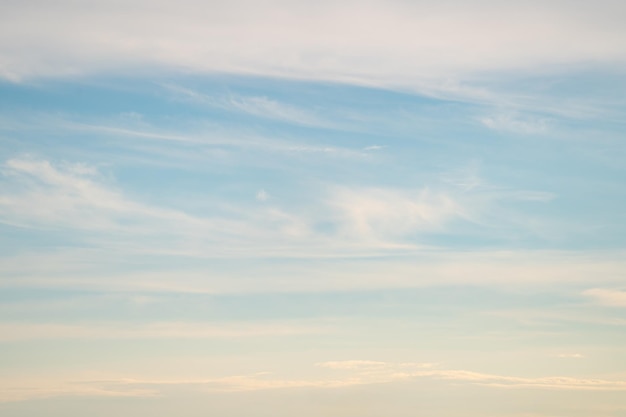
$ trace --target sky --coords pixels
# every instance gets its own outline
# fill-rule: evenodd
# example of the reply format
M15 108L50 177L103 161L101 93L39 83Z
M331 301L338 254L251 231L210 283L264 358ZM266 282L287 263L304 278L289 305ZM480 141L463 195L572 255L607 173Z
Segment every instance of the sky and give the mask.
M619 1L316 1L146 1L5 0L0 3L0 415L10 417L208 416L225 417L618 417L626 415L626 15L626 3Z

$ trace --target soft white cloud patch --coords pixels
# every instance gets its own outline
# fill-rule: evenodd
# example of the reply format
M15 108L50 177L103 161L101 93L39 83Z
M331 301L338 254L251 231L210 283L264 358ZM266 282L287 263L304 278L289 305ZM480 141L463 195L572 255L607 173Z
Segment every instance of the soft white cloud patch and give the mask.
M550 128L550 120L546 118L533 117L529 116L523 116L519 114L511 113L501 113L499 114L485 117L480 119L480 122L485 126L491 129L512 133L524 135L529 135L547 133Z
M60 397L125 397L146 398L153 397L159 394L158 390L130 386L121 384L117 381L111 383L103 382L96 383L81 381L39 380L35 381L29 380L14 379L10 381L4 380L0 380L0 403L33 400Z
M183 339L239 338L269 336L286 336L330 332L332 328L326 325L303 323L212 323L190 322L162 322L139 324L101 323L75 324L31 323L0 323L0 342L32 340L65 339Z
M481 161L477 160L472 160L469 164L457 168L451 172L445 173L441 176L441 180L446 183L465 192L469 192L479 190L492 189L495 187L491 184L481 175Z
M443 192L433 191L427 188L420 190L412 191L377 188L336 188L328 204L335 210L339 227L342 233L367 239L380 239L405 236L418 232L431 232L440 231L454 219L467 218L466 208L450 195Z
M113 225L100 215L101 211L124 213L128 213L139 209L126 201L119 193L101 186L93 179L95 172L94 168L88 169L81 165L68 165L58 168L46 161L31 159L13 159L6 162L3 171L4 177L14 181L13 190L6 186L0 198L1 214L5 221L29 224L35 222L51 225L71 222L75 224L79 223L84 227L109 227Z
M446 380L460 381L498 388L521 388L544 389L606 391L626 391L626 381L567 377L548 377L530 378L479 373L475 372L460 370L443 370L441 371L427 371L418 373L413 376L430 376Z
M513 288L553 288L565 285L596 285L600 282L608 286L622 284L626 258L622 252L592 256L579 252L555 252L533 251L511 252L449 252L415 248L400 250L396 248L386 251L350 245L330 239L324 247L265 248L260 245L230 251L226 248L198 253L191 251L163 251L163 255L155 248L151 248L155 253L147 257L146 249L123 246L116 250L67 250L48 254L26 253L0 259L0 288L60 288L152 294L161 292L223 294L306 292L370 290L400 288L419 288L436 285L471 285ZM520 321L579 320L586 318L568 313L554 318L538 316L536 311L522 311L514 317ZM214 258L243 259L235 267L224 270L214 268ZM142 262L140 271L120 271L111 264L111 258L122 264ZM283 256L285 263L265 262L259 258ZM160 262L166 253L170 260L164 268ZM616 318L613 324L624 325L624 321ZM189 266L189 260L193 255L195 266ZM303 263L294 263L292 258L299 259ZM365 261L362 257L378 257ZM315 269L309 262L315 259Z
M259 117L277 120L291 123L312 126L325 126L330 124L324 121L312 111L282 102L263 96L246 96L231 94L223 96L210 96L194 90L174 85L166 85L165 87L183 99L199 104L231 111L240 112Z
M316 365L324 368L348 370L357 369L376 369L385 368L389 365L385 362L378 361L358 360L350 360L346 361L332 361L319 363Z
M557 357L567 359L581 359L585 357L584 355L577 353L560 353L562 354L558 354Z
M160 142L164 144L171 143L177 143L189 148L180 148L173 152L171 148L161 151L171 156L177 153L184 155L185 161L206 162L206 150L221 148L229 148L277 153L310 155L314 154L348 158L362 158L366 155L363 150L334 146L327 146L307 143L302 141L279 140L260 136L251 132L232 131L215 128L200 128L196 131L190 132L182 132L170 131L145 125L140 127L114 124L96 124L58 120L55 125L45 127L52 129L57 128L101 134L111 137L132 138L138 140ZM136 147L137 143L120 144L131 149ZM199 149L204 152L201 161L197 159ZM151 149L142 148L144 152Z
M367 361L345 361L345 367L339 362L329 362L331 366L326 366L333 375L315 379L305 378L288 379L275 377L269 372L213 378L182 379L134 378L95 378L91 380L57 381L28 380L22 381L0 380L0 385L3 389L0 401L5 402L66 395L145 396L164 395L164 389L170 386L182 387L189 391L204 392L242 392L275 389L309 388L318 389L339 389L353 386L375 384L408 383L422 379L433 379L456 384L470 384L501 389L526 389L588 391L626 391L626 381L620 380L553 376L545 377L524 377L492 374L456 369L437 369L434 364L373 362Z
M265 202L265 201L269 200L270 196L264 189L259 189L261 190L258 190L256 195L256 199L261 202Z
M5 78L17 80L33 76L64 75L111 69L161 66L206 71L232 72L383 84L420 86L424 78L437 78L440 85L454 76L504 69L534 69L567 64L595 62L606 64L623 62L626 57L626 40L623 22L626 9L622 2L604 0L592 3L567 1L507 3L486 0L476 1L413 2L395 1L344 2L320 1L313 3L303 0L255 2L249 0L215 1L184 0L175 4L161 0L140 0L78 3L66 0L54 2L4 2L0 14L0 72Z
M302 245L316 244L305 239L308 235L306 222L296 216L278 208L269 207L260 212L246 207L231 207L226 214L216 210L203 217L195 216L179 210L146 204L134 200L112 185L92 167L81 164L53 164L48 161L30 158L15 158L6 162L1 169L3 188L0 192L0 221L17 226L44 229L62 229L86 232L94 239L94 233L103 234L125 246L127 251L135 247L141 251L167 251L173 254L191 251L206 253L211 250L245 252L254 251L262 241L265 248L268 240L275 244L268 249L281 247L284 239L298 239ZM168 236L171 240L147 241L146 237L152 235ZM233 206L224 202L223 207Z
M0 194L0 221L12 225L45 229L72 229L84 232L104 234L117 241L129 250L134 247L142 252L168 252L172 254L183 254L187 252L206 253L211 250L243 252L252 251L262 242L265 248L268 240L274 242L276 248L280 248L284 239L300 238L299 243L305 245L313 243L305 239L308 235L306 221L279 208L268 207L260 211L252 207L221 201L214 204L216 208L203 216L193 215L182 210L143 203L131 198L108 181L93 168L82 164L53 164L49 161L30 158L16 158L5 162L1 174L4 187ZM152 235L168 236L171 240L147 241L146 237ZM263 192L256 197L265 198ZM211 251L213 257L217 252Z
M5 186L0 195L0 220L10 224L48 228L72 227L81 229L120 230L132 229L138 232L141 227L155 222L175 224L180 228L200 228L206 230L215 230L217 226L210 221L191 216L183 212L170 209L154 207L136 202L124 196L122 192L107 184L94 167L90 167L83 164L60 164L56 166L47 161L29 158L17 158L6 161L2 170Z
M548 310L544 309L509 309L498 311L494 311L484 312L484 314L501 317L514 320L516 322L525 326L535 326L539 328L547 326L579 324L589 324L603 326L626 326L626 319L607 315L595 308L590 310L571 307L570 308L558 309L552 308ZM555 354L556 357L574 357L577 353L564 353L562 354Z
M626 307L626 291L617 289L609 289L595 288L584 291L583 294L591 298L596 302L603 305L617 307Z
M386 146L376 145L370 145L372 146L367 146L363 148L364 151L369 152L374 151L378 151L383 149L387 147Z
M465 370L445 369L438 369L438 364L428 363L397 363L354 360L349 361L327 362L318 365L335 370L341 370L354 373L352 378L345 381L351 381L355 384L405 381L417 378L431 378L489 386L497 388L524 388L547 389L582 390L593 390L626 391L626 381L568 377L539 377L533 378L482 373Z
M325 256L383 249L401 248L400 238L424 232L441 232L452 220L465 217L465 210L451 195L426 188L414 191L398 189L330 187L326 200L319 194L313 196L306 210L269 203L269 195L264 189L256 193L257 200L267 202L261 207L244 202L213 200L212 208L201 215L193 215L179 209L147 204L134 199L100 174L95 168L81 164L54 164L49 161L31 158L14 158L4 164L1 181L6 185L0 193L0 221L14 225L44 229L72 229L85 232L105 234L115 240L125 235L124 244L129 251L134 246L141 246L144 252L164 251L174 254L208 254L219 257L229 250L235 254L254 253L258 256L290 253L304 257L323 252ZM150 235L168 236L173 240L146 241L140 237ZM321 224L328 224L330 228L317 228Z

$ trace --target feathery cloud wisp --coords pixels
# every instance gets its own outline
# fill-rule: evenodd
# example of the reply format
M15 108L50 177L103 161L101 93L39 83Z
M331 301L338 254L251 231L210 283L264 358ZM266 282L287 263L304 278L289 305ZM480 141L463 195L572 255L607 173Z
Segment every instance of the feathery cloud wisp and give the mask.
M14 381L0 380L0 387L4 388L0 397L0 402L15 401L60 396L86 395L97 396L147 396L164 395L163 389L169 386L186 387L188 391L205 392L238 392L300 388L325 389L339 389L355 386L379 384L408 383L422 379L433 379L457 384L461 383L501 389L524 389L580 391L626 391L626 381L589 378L563 377L523 377L492 374L456 369L431 369L436 365L417 363L395 363L360 361L341 361L322 364L334 372L344 372L348 375L313 379L284 379L272 377L272 373L264 372L246 375L238 375L214 378L181 379L131 378L112 378L89 380L59 381L22 381L19 386Z
M626 307L626 291L615 289L611 289L595 288L593 289L589 289L583 292L583 295L587 296L591 298L596 302L602 305L616 307Z
M400 1L340 2L322 1L312 5L307 1L233 2L187 0L173 4L161 1L134 0L123 3L87 4L64 1L52 3L42 2L33 8L17 1L2 5L0 49L4 58L0 65L0 75L15 80L36 76L62 75L141 66L158 66L212 72L226 72L410 86L417 88L428 78L437 78L441 91L450 83L446 78L504 69L524 69L586 62L613 63L626 60L623 21L626 10L621 3L604 0L593 4L532 1L518 4L490 1L404 2ZM112 21L117 29L110 31Z

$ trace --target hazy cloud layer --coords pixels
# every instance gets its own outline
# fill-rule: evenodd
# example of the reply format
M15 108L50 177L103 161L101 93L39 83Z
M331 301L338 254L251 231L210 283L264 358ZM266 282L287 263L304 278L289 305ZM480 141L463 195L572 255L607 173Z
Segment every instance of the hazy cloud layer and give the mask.
M11 416L255 416L440 417L614 417L626 410L625 255L626 218L624 214L626 7L616 0L499 3L494 1L245 1L10 1L0 4L0 388L0 414Z
M202 2L191 0L175 3L135 0L128 2L16 2L5 3L2 7L0 55L0 72L6 78L16 80L40 76L66 75L131 69L172 68L202 72L224 72L346 81L418 88L428 79L438 79L437 90L454 89L445 79L501 70L522 70L583 64L622 65L626 56L626 34L622 23L626 10L621 2L607 0L593 3L556 1L516 4L487 1L407 2L318 2L314 5L304 1L238 2ZM240 103L245 107L262 103Z
M268 372L261 372L256 374L200 379L155 379L123 378L115 379L59 381L21 381L21 386L6 380L0 382L4 389L0 401L21 401L40 398L63 396L102 396L141 397L166 395L168 387L176 386L190 392L241 392L263 390L300 389L343 389L355 386L375 384L408 383L420 379L433 379L455 384L472 384L499 389L563 390L572 391L626 391L626 381L588 378L578 378L559 376L537 377L525 377L491 374L455 369L440 369L435 364L413 363L382 363L367 361L345 361L346 366L341 366L341 362L328 362L319 365L335 371L343 371L343 375L328 375L323 379L278 379Z

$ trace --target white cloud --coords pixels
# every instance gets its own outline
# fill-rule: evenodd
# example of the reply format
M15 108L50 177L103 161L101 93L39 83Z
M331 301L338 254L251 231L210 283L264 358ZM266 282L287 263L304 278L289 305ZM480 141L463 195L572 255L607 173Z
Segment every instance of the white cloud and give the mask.
M45 254L33 252L0 259L1 285L24 287L42 286L98 289L224 293L279 291L314 291L417 287L436 284L470 283L482 285L551 285L557 282L584 282L601 277L603 285L611 285L619 279L623 264L620 253L581 257L579 252L454 252L425 247L420 242L424 233L448 233L452 225L460 225L459 221L478 217L471 196L425 188L414 190L334 186L312 197L304 209L297 206L280 207L272 199L261 205L251 201L238 204L220 201L205 206L213 208L195 216L179 209L146 204L119 190L93 167L82 164L56 164L31 158L16 158L4 163L3 189L0 193L0 221L26 227L63 230L68 238L85 244L93 250L66 250ZM232 259L317 259L316 267L260 264L253 268L243 261L236 269L217 270L209 264L215 258ZM139 263L140 269L122 272L110 264L112 258L120 262ZM545 195L530 194L514 198L547 199ZM363 263L358 258L373 256L380 258ZM184 259L197 258L192 267ZM339 266L332 258L345 258Z
M256 195L256 199L259 201L263 202L267 201L270 197L270 195L263 189L259 189Z
M282 336L329 332L333 329L326 325L305 323L273 322L252 324L248 323L212 323L186 322L162 322L138 324L102 323L73 324L35 323L14 323L0 322L0 342L15 341L57 339L182 339L240 338L264 336Z
M135 397L143 398L146 397L153 397L158 394L158 390L127 386L116 383L90 383L82 381L61 381L57 380L45 381L22 381L18 378L11 381L0 381L0 403L33 400L60 397Z
M583 292L584 295L592 298L596 302L603 305L617 307L626 307L626 291L615 289L611 289L596 288L592 289L589 289Z
M15 158L7 161L4 166L5 186L4 190L0 195L0 220L6 223L47 228L56 228L69 227L82 229L121 230L129 229L140 230L135 226L157 221L175 223L184 228L199 227L206 230L215 229L215 225L205 219L200 219L175 210L151 207L128 199L119 191L107 185L94 168L81 164L62 164L55 166L48 161L29 158Z
M0 288L66 288L98 291L151 294L160 292L222 294L311 292L417 288L446 285L472 285L510 288L560 288L564 285L587 285L591 282L610 286L623 282L622 272L626 265L624 253L590 256L579 252L449 252L430 249L371 249L329 241L321 247L309 246L264 249L260 244L235 251L217 248L200 253L181 251L178 255L173 251L158 253L158 246L151 255L127 246L103 250L67 250L54 253L25 253L0 259ZM515 318L521 320L580 320L586 318L567 312L558 317L536 317L537 312L522 311ZM233 268L215 269L214 258L240 259ZM141 265L140 271L120 271L111 264L110 259L116 259L116 264ZM265 257L280 257L285 261L280 263L264 261ZM193 266L189 266L189 256L197 256ZM624 325L623 321L615 319L614 325ZM300 259L302 263L295 263L292 259ZM163 254L168 256L164 266ZM365 263L362 257L370 258ZM315 268L310 267L313 259Z
M372 146L367 146L363 148L364 151L369 152L374 151L378 151L386 148L386 146L376 145L370 145Z
M231 94L224 96L210 96L194 90L174 85L164 85L168 90L174 93L183 99L203 105L224 109L230 111L240 112L259 117L283 121L291 123L312 126L330 126L329 123L320 119L318 115L309 110L285 103L263 96L246 96Z
M200 215L193 215L179 209L147 204L131 198L98 173L95 168L82 164L53 164L49 161L30 158L16 158L5 162L3 172L4 189L0 194L0 222L32 228L82 231L99 242L106 236L110 244L117 242L128 251L138 247L143 252L197 255L216 257L244 255L265 256L343 256L409 247L396 239L426 231L439 231L451 220L460 216L462 212L459 204L446 194L425 189L413 192L391 189L352 189L333 187L328 200L315 195L306 210L267 204L262 207L225 201L213 202L214 209ZM259 201L268 201L269 194L263 189L256 194ZM146 241L147 236L164 236L171 240ZM315 228L320 223L333 224L330 230Z
M347 366L342 368L330 366L330 371L342 371L344 375L313 379L307 378L297 378L287 379L275 377L269 372L221 377L173 379L163 378L95 378L91 380L77 378L72 381L25 380L17 383L13 380L0 380L1 391L0 402L13 401L68 395L143 396L163 395L163 388L174 385L198 392L239 392L265 390L301 388L330 389L339 389L353 386L375 384L407 383L421 379L434 379L458 384L463 383L501 389L530 389L584 391L626 391L626 381L591 378L563 377L526 377L492 374L456 369L435 369L432 364L411 363L407 364L376 362L373 368L370 363L360 367ZM354 361L343 361L348 364ZM337 364L342 362L329 362Z
M373 84L421 86L425 79L436 78L444 90L448 78L488 71L541 69L560 65L595 62L608 65L623 62L626 57L626 40L623 22L626 9L621 2L606 0L592 3L563 1L511 3L488 1L405 2L401 1L338 2L274 1L259 3L246 0L228 2L188 0L175 3L143 0L78 3L67 0L53 3L38 1L35 7L18 2L3 3L0 15L0 74L9 79L100 71L110 69L163 66L170 68L344 81Z
M412 191L377 188L342 188L336 187L328 204L336 211L338 225L342 233L368 239L383 239L410 235L416 232L433 231L441 231L445 225L455 219L467 218L466 209L450 195L425 188L421 190Z
M4 187L0 194L0 222L25 227L44 229L70 230L83 232L82 237L93 241L119 245L127 251L154 252L163 251L179 255L189 251L220 256L218 253L232 251L238 254L256 249L261 243L270 250L282 247L285 240L300 239L303 245L309 245L306 221L277 208L269 207L259 210L253 207L239 206L226 202L212 204L216 209L202 216L190 214L182 210L139 202L117 189L93 168L82 164L53 164L48 161L30 158L16 158L5 162L3 172ZM146 238L156 235L163 237L157 241ZM268 240L274 241L275 245L266 246Z
M524 388L578 390L612 390L626 391L626 381L568 377L524 377L490 374L458 369L437 369L437 364L427 363L400 363L357 361L342 361L338 362L327 362L320 365L330 368L356 372L351 380L357 383L370 383L391 382L399 380L409 380L417 378L432 378L476 384L498 388Z
M544 117L542 118L526 116L522 116L518 114L510 113L502 113L495 115L481 118L480 121L483 125L491 129L524 135L543 134L548 132L550 128L550 120Z
M345 361L331 361L319 363L316 365L321 367L333 369L349 370L360 369L378 369L387 367L389 365L385 362L378 361L358 360L349 360Z
M188 132L174 132L145 125L140 128L110 124L103 124L76 122L64 120L56 120L56 126L47 126L47 128L59 128L64 130L83 131L115 137L130 138L156 141L165 143L169 142L184 145L191 147L191 152L182 152L187 161L193 160L193 156L198 154L197 148L204 150L218 148L231 148L290 154L302 154L307 155L314 154L348 158L362 158L367 155L363 150L336 146L311 144L298 140L285 140L263 137L251 132L227 130L210 126L200 126L196 131ZM126 143L121 145L132 149L136 143ZM169 149L165 153L171 155L173 150ZM181 152L181 147L175 152ZM206 160L205 154L202 161ZM143 151L151 151L144 148Z
M508 309L501 311L491 311L482 313L485 314L511 319L525 326L534 326L541 327L575 323L587 324L605 326L626 326L626 319L616 317L604 314L596 309L581 309L580 306L567 308L533 309ZM614 277L613 281L617 281Z

